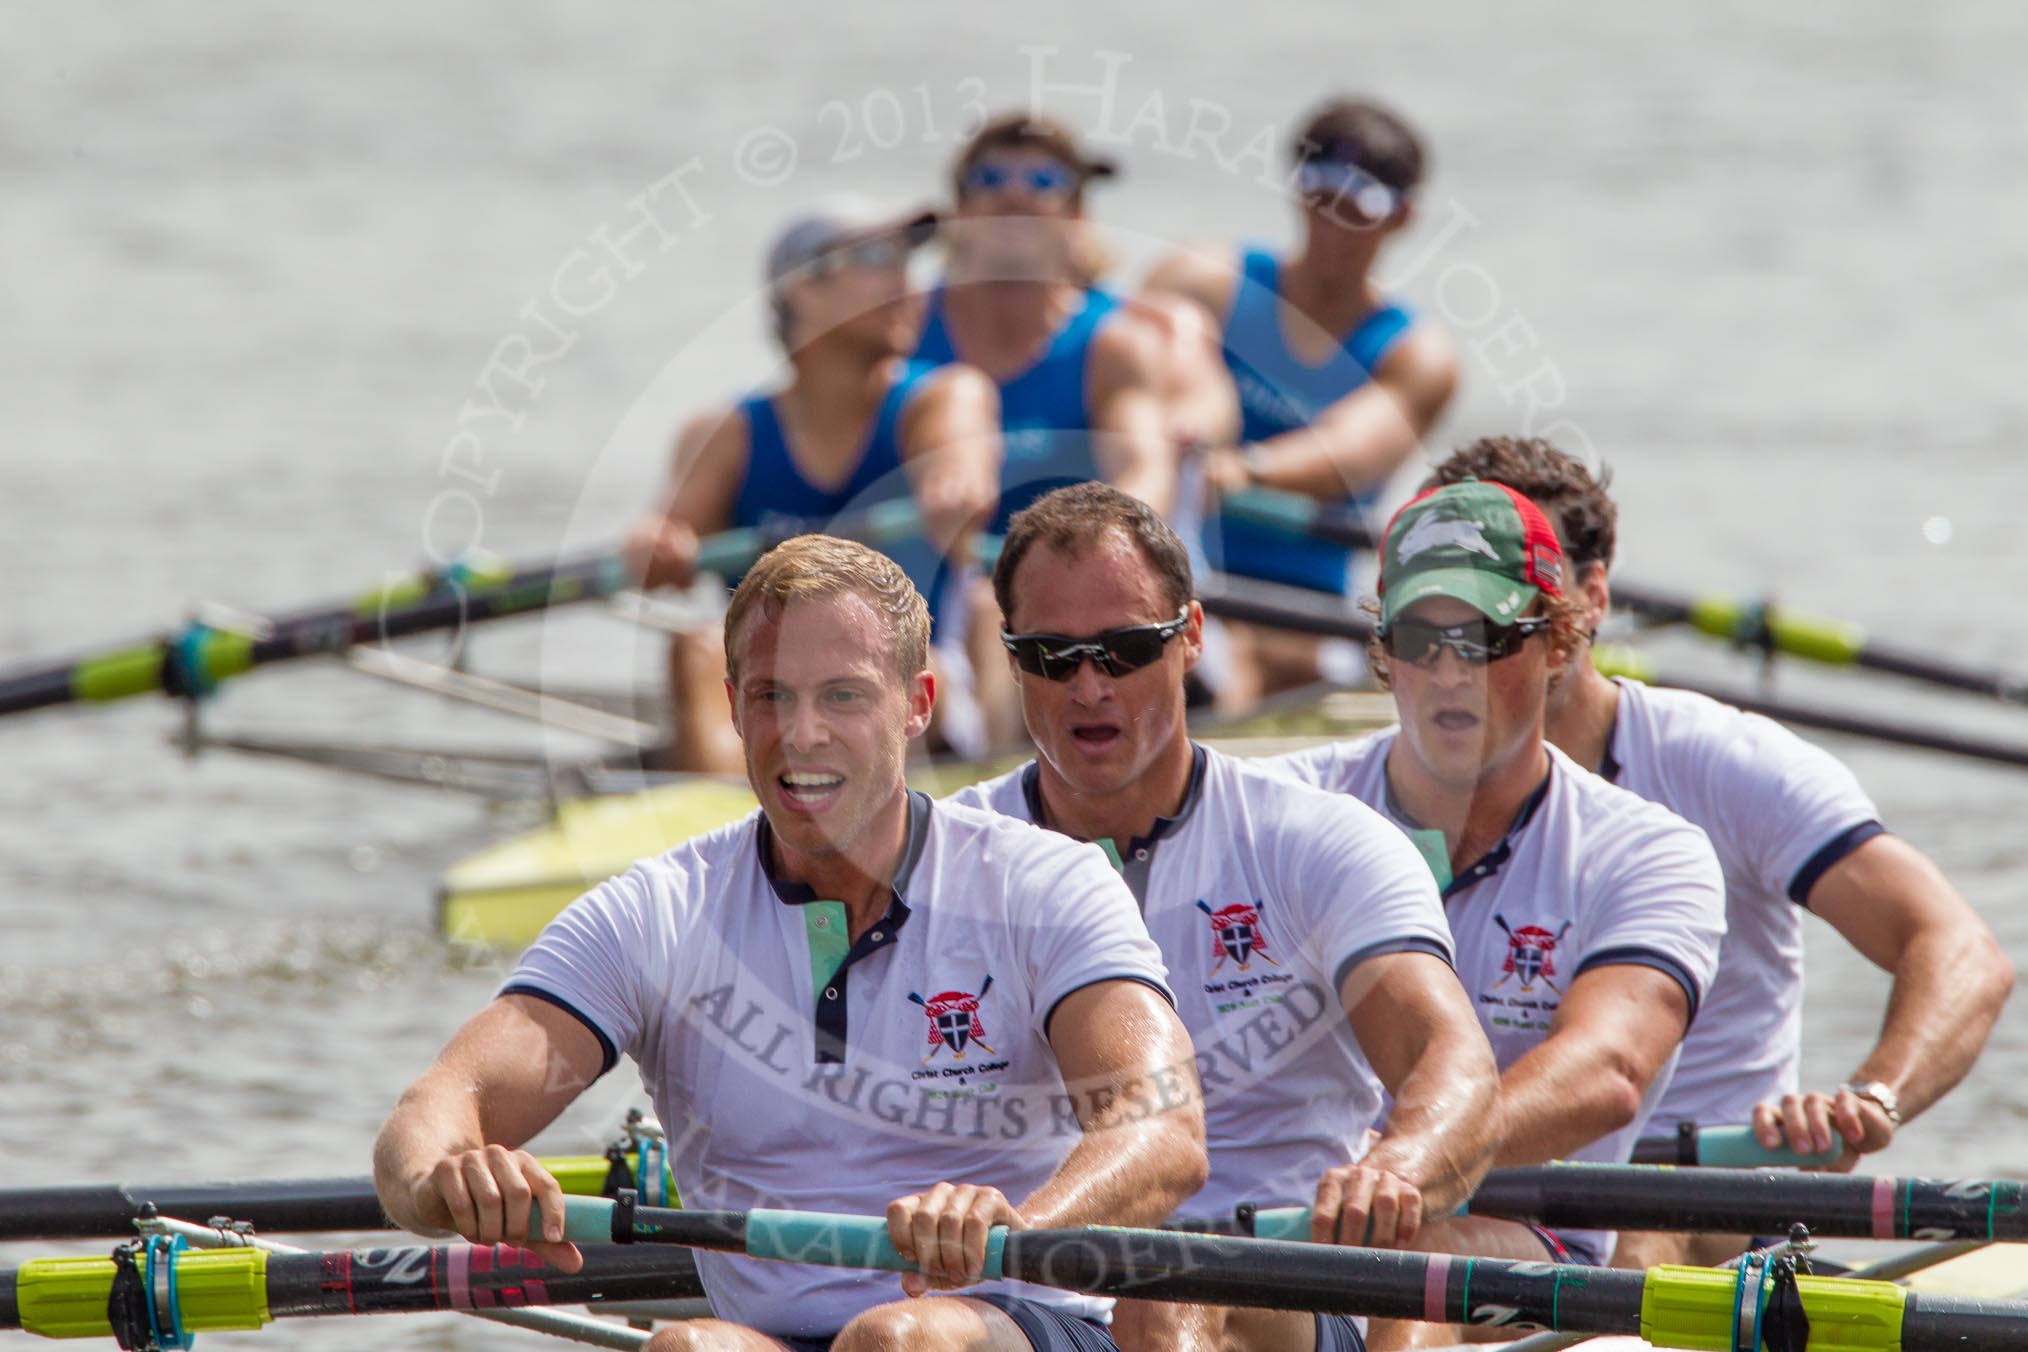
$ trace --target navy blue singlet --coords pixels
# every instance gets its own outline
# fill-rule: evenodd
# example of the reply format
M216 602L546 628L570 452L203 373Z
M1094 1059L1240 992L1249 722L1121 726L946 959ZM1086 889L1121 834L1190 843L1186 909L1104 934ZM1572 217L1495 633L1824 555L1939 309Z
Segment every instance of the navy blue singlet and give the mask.
M1057 330L1039 358L1017 376L999 385L1003 442L1000 501L988 532L1003 535L1011 516L1053 488L1101 478L1092 440L1087 371L1090 344L1102 324L1122 304L1116 296L1100 288L1087 289L1083 305ZM939 286L929 297L925 326L914 359L939 366L959 359L945 317L943 287Z
M901 418L911 398L935 368L925 363L907 362L884 396L855 467L845 480L832 488L811 483L796 463L771 395L754 395L737 406L748 427L748 456L745 474L736 497L729 525L785 534L826 529L834 520L883 502L911 497L912 489L902 466L899 433ZM935 591L941 558L925 537L916 535L884 546L930 603L933 625L939 608Z

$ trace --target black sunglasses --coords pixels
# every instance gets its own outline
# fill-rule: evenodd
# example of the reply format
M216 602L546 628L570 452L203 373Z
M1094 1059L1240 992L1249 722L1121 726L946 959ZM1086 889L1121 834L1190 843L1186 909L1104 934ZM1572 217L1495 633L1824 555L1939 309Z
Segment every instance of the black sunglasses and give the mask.
M1416 620L1402 619L1382 630L1378 636L1385 651L1394 658L1417 665L1433 665L1442 649L1447 648L1467 664L1482 665L1514 656L1529 637L1549 627L1548 617L1529 617L1505 625L1483 619L1450 626L1439 626Z
M1148 666L1160 658L1167 643L1188 626L1188 605L1174 619L1167 622L1114 629L1083 639L1047 634L1016 635L1002 631L1001 640L1022 671L1058 682L1069 680L1088 657L1103 674L1116 678Z

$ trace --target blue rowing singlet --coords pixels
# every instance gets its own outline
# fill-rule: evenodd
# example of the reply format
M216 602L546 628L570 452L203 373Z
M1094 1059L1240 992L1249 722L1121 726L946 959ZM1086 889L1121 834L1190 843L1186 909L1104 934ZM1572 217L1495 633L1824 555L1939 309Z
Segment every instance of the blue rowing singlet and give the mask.
M1222 348L1241 400L1243 440L1257 442L1310 424L1323 409L1367 383L1389 350L1414 322L1410 312L1390 302L1371 312L1321 364L1311 365L1290 353L1283 336L1278 259L1263 249L1247 249L1243 255L1244 270L1223 328ZM1205 550L1213 566L1228 572L1341 595L1350 589L1350 553L1343 548L1220 514L1206 532ZM1343 510L1364 517L1378 501L1379 489L1340 500Z
M1103 288L1087 289L1083 305L1058 329L1038 359L1017 376L999 385L1003 442L1000 502L987 531L1003 535L1011 516L1053 488L1101 478L1094 448L1087 371L1089 350L1096 332L1122 302ZM942 285L930 294L924 328L914 359L939 365L959 360L945 317Z
M734 503L730 525L783 534L824 530L840 517L863 512L875 504L911 497L912 489L901 462L900 421L909 401L935 368L923 363L907 362L884 396L855 467L840 485L826 487L811 483L796 463L771 395L754 395L737 406L749 429L746 471ZM938 608L935 590L941 559L926 537L918 534L884 545L881 550L897 561L931 605L933 625Z

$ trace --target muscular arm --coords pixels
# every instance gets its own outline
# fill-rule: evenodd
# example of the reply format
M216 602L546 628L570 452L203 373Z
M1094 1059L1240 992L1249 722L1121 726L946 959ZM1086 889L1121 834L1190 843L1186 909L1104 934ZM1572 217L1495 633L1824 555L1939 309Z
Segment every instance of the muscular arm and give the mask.
M543 1198L545 1214L561 1225L561 1192L552 1177L518 1147L548 1125L602 1070L602 1052L596 1037L577 1019L552 1004L524 995L502 996L468 1021L453 1037L433 1065L407 1089L380 1131L374 1151L375 1186L385 1212L401 1227L424 1233L456 1232L476 1242L525 1242L530 1198ZM575 1267L576 1251L564 1244L553 1251Z
M1502 1143L1494 1163L1502 1167L1538 1164L1564 1157L1632 1122L1653 1080L1688 1028L1689 998L1676 980L1652 968L1625 963L1596 967L1576 977L1552 1021L1550 1035L1502 1072Z
M1050 1040L1082 1132L1079 1142L1048 1183L1020 1203L1019 1210L1032 1227L1060 1227L1095 1223L1157 1225L1202 1186L1208 1173L1201 1098L1191 1041L1176 1013L1160 995L1142 983L1118 980L1093 983L1063 999L1050 1024Z
M1093 338L1087 375L1099 467L1104 480L1167 514L1173 509L1177 492L1178 454L1169 434L1165 396L1164 338L1148 318L1126 310L1111 317Z
M1807 904L1870 961L1894 978L1881 1032L1874 1046L1850 1077L1853 1082L1881 1080L1897 1092L1904 1121L1925 1110L1962 1079L1983 1049L2014 982L2014 968L1981 918L1928 858L1897 836L1881 835L1866 842L1827 871L1811 890ZM1762 1141L1776 1144L1785 1133L1794 1145L1829 1149L1833 1126L1848 1144L1845 1164L1890 1142L1894 1126L1877 1106L1848 1093L1801 1096L1779 1113L1766 1104L1755 1114Z
M1501 1079L1493 1055L1469 1001L1453 970L1439 958L1425 953L1401 953L1372 958L1347 974L1342 993L1352 1028L1368 1060L1394 1100L1386 1133L1361 1162L1411 1181L1421 1193L1423 1210L1431 1214L1447 1214L1468 1198L1489 1167L1498 1144L1496 1107Z
M672 458L670 482L659 510L638 521L630 532L624 552L643 586L687 586L694 575L697 538L728 528L749 452L746 421L729 408L716 408L692 418L680 432Z
M1447 339L1426 324L1410 331L1387 353L1371 381L1325 408L1311 424L1261 442L1247 462L1248 479L1264 487L1328 498L1363 492L1383 485L1418 448L1453 396L1458 378L1457 363Z
M984 522L996 504L1002 453L997 386L979 371L954 363L927 377L906 408L900 428L901 453L928 535L940 552L949 553Z

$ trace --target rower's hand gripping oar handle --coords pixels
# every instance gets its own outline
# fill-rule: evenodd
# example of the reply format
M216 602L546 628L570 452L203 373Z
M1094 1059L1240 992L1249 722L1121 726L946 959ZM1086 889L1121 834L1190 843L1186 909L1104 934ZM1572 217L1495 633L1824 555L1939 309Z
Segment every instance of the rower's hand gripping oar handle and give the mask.
M1842 1138L1825 1152L1798 1153L1786 1144L1771 1149L1761 1144L1748 1126L1700 1127L1696 1137L1697 1163L1702 1166L1728 1168L1783 1167L1820 1167L1835 1163L1845 1153Z
M743 1214L744 1251L748 1256L817 1265L895 1271L917 1271L916 1265L903 1259L891 1242L885 1218L755 1208ZM564 1201L564 1240L583 1245L646 1242L685 1242L680 1223L686 1214L678 1209L640 1207L599 1197L565 1196ZM983 1277L989 1280L1001 1278L1007 1229L1003 1226L989 1230ZM532 1205L528 1232L532 1239L542 1236L540 1208ZM722 1241L703 1246L715 1248L735 1247ZM691 1220L703 1221L703 1213L690 1213ZM657 1228L667 1223L666 1234Z
M750 1256L830 1266L898 1271L918 1271L914 1263L904 1260L892 1245L885 1218L821 1214L797 1211L757 1209L747 1212L747 1252ZM995 1226L988 1233L982 1278L992 1280L1001 1278L1007 1227Z
M1635 1144L1632 1163L1646 1165L1653 1164L1743 1169L1785 1167L1824 1167L1835 1163L1843 1156L1844 1144L1840 1139L1827 1152L1797 1153L1785 1143L1771 1149L1762 1145L1748 1125L1706 1126L1685 1120L1669 1135L1640 1138Z

